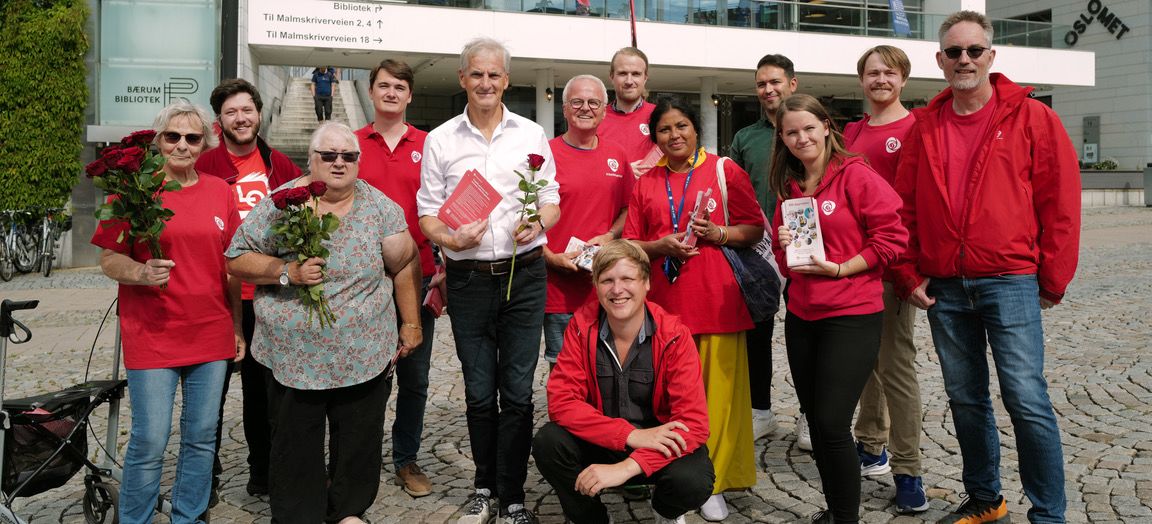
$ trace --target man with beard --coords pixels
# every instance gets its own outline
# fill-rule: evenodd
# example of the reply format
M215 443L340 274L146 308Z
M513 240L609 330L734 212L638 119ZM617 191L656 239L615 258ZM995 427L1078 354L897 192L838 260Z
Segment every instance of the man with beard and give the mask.
M661 156L658 148L653 144L648 127L649 118L656 106L645 100L649 64L646 54L636 47L625 47L617 51L612 58L610 68L610 80L614 89L615 101L607 107L605 116L599 130L600 137L607 143L617 144L623 148L632 166L635 176L639 177L650 169Z
M768 217L773 215L776 205L776 198L769 185L768 174L776 132L774 121L781 102L795 91L798 85L793 63L788 57L778 54L767 54L758 62L755 77L756 92L761 105L761 116L758 121L738 131L733 138L729 152L732 159L749 174L759 204ZM770 317L757 323L747 336L749 368L751 379L754 439L761 439L776 429L776 419L771 407L772 350L771 345L774 319ZM812 445L805 418L801 415L797 420L797 445L800 450L812 451Z
M241 220L272 190L300 176L302 172L285 154L271 148L260 136L262 100L256 87L244 79L228 79L220 83L210 95L210 103L217 117L222 147L217 147L201 154L195 167L201 174L219 177L231 184L237 202ZM243 427L249 450L247 461L251 470L246 491L251 495L266 495L268 491L270 432L267 409L267 369L249 354L239 363L243 393ZM255 286L244 282L242 286L242 328L247 347L251 347L255 321L253 305ZM213 492L210 506L217 502L218 476L222 469L218 456L214 469ZM220 427L218 423L216 448L218 455L220 444ZM225 381L223 395L227 396L229 381ZM221 402L221 420L225 405Z
M924 108L915 110L916 124L905 141L895 185L904 202L901 217L911 236L903 262L895 265L897 289L914 305L927 311L963 463L962 479L968 500L938 522L973 524L1007 521L1008 511L999 480L1000 435L990 394L989 347L996 367L1001 399L1011 418L1021 485L1032 506L1027 515L1030 522L1065 522L1066 500L1061 436L1044 375L1045 340L1040 312L1061 302L1078 262L1081 190L1077 153L1056 112L1029 96L1033 89L1017 85L1001 74L989 74L994 61L993 28L985 14L960 10L941 24L936 61L949 85Z

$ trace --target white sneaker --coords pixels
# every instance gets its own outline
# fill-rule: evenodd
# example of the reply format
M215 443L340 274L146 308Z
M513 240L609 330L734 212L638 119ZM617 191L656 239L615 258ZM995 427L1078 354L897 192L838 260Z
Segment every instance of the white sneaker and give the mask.
M673 519L669 519L664 517L657 512L653 508L652 512L653 512L655 524L685 524L685 517L681 515ZM611 514L609 524L612 524Z
M463 515L457 520L457 524L487 524L492 518L492 501L487 490L482 491L478 491L469 496L462 509Z
M796 443L798 448L803 451L812 451L813 449L811 436L808 424L805 416L802 412L797 418L796 431Z
M728 517L729 513L723 494L713 494L700 508L701 517L705 520L711 522L718 522L722 521Z
M770 410L762 410L752 409L752 423L754 440L758 440L767 436L775 430L778 425L774 413Z

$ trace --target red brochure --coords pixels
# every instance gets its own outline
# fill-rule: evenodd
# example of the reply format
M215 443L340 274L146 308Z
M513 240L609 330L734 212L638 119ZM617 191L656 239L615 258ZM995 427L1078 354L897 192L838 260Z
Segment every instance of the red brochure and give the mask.
M490 183L474 169L466 172L461 179L454 192L449 197L439 211L438 218L446 225L452 229L458 229L462 226L488 217L501 200L501 197Z

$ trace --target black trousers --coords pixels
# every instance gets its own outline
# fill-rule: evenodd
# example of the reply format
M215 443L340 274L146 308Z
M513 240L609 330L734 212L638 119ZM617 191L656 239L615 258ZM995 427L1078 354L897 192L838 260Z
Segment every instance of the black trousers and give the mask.
M575 490L576 479L585 468L592 464L613 464L628 458L629 452L611 450L594 445L579 439L557 424L549 422L536 433L533 445L533 454L538 469L556 492L567 519L576 524L604 524L610 522L607 510L599 498L582 495ZM653 484L652 505L655 511L666 518L674 518L699 508L711 495L715 476L706 446L702 445L691 454L678 458L649 477L642 474L630 479L626 484Z
M303 390L287 387L272 379L270 406L273 417L270 477L270 503L273 523L314 524L321 522L335 522L350 516L361 516L375 501L381 475L385 411L391 384L382 374L366 382L348 387L325 390ZM329 460L325 462L325 427L329 433Z
M771 386L773 369L772 364L772 340L774 325L774 318L770 318L762 322L756 323L753 329L746 332L749 373L750 377L751 405L753 410L771 410Z
M860 465L851 428L852 417L864 387L876 364L882 327L882 313L834 317L813 321L805 321L789 312L785 320L785 335L789 364L801 408L804 412L810 427L814 454L828 508L833 514L835 522L858 522L860 502Z
M254 334L255 320L254 308L252 300L242 300L242 332L249 354L238 364L229 362L228 377L224 382L221 405L217 426L214 468L214 486L218 484L217 478L222 472L222 465L219 458L222 434L224 409L227 399L232 374L239 365L242 386L243 402L242 412L244 433L248 448L247 460L251 483L260 486L266 486L268 481L269 456L271 439L271 433L268 409L268 383L271 379L270 370L255 360L250 353Z

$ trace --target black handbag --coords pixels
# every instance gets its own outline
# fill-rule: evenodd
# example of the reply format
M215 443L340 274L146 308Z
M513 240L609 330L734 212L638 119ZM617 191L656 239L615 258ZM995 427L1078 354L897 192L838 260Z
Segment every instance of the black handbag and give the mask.
M721 245L721 249L729 263L740 288L752 321L758 323L773 318L779 309L781 278L772 252L770 223L762 212L765 232L763 238L755 245L744 248L737 248ZM729 225L728 200L726 177L723 167L726 157L720 157L717 162L717 178L723 206L725 227Z

